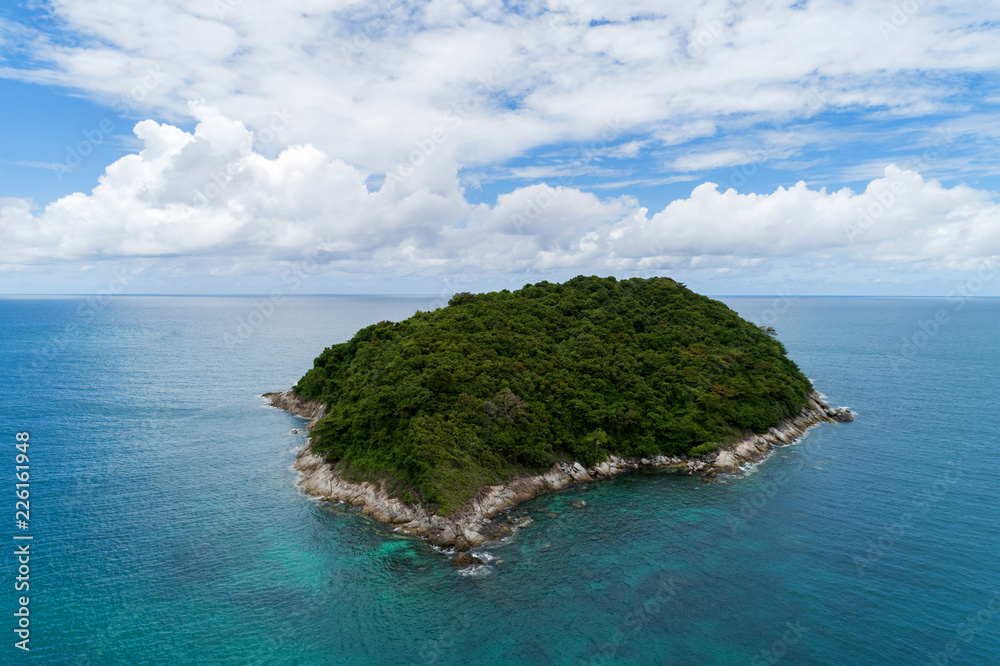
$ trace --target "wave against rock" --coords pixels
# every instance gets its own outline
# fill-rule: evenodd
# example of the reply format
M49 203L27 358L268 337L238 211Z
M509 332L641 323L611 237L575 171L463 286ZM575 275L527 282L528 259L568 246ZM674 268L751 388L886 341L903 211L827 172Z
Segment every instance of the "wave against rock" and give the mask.
M501 522L493 520L502 511L540 495L564 488L574 483L609 477L644 467L677 469L680 473L701 474L704 481L709 481L719 473L734 473L742 464L762 459L773 447L790 444L803 435L808 428L821 422L853 421L853 414L846 408L830 408L815 391L809 397L809 403L796 418L785 419L765 433L749 435L722 449L698 458L659 456L639 458L621 458L610 454L608 460L585 469L580 463L557 463L543 474L516 477L503 485L485 486L454 516L442 516L427 512L422 506L409 504L388 495L385 482L351 482L343 479L335 466L322 457L313 453L308 442L299 450L294 466L302 475L297 483L305 493L327 501L344 502L360 508L363 514L390 525L400 532L425 538L433 545L463 551L509 534L518 524L513 520ZM325 406L318 402L302 400L290 390L263 394L272 405L308 419L310 431L325 414Z

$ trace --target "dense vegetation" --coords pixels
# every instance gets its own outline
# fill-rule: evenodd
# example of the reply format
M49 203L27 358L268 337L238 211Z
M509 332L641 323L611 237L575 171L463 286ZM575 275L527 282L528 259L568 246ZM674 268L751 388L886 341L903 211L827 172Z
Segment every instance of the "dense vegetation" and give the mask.
M658 454L702 454L749 431L763 431L805 406L811 387L778 341L725 306L666 278L622 280L580 276L561 285L543 282L514 291L455 295L446 308L417 314L400 323L383 322L363 328L350 341L327 348L293 390L302 397L323 400L330 410L313 432L313 448L339 464L347 479L388 477L391 490L408 501L420 501L445 513L456 510L483 485L502 482L521 471L546 469L558 459L582 461L586 466L603 460L607 451L629 456Z

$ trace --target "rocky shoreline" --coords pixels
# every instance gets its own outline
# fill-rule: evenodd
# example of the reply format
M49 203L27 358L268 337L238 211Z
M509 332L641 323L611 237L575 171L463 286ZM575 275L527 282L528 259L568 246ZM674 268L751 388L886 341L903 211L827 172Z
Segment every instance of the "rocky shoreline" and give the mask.
M459 551L453 562L457 567L479 564L478 559L467 553L469 549L508 535L519 525L516 517L494 520L504 510L542 494L562 489L572 484L610 477L645 467L674 469L681 473L702 474L702 480L708 482L721 473L733 473L743 464L760 460L774 447L790 444L803 435L809 427L822 422L853 421L853 414L847 408L830 408L816 392L809 396L809 403L797 417L783 420L766 433L750 435L722 449L698 458L659 456L644 458L622 458L611 455L606 461L585 469L580 463L556 463L544 474L516 477L506 484L485 487L455 515L446 517L426 512L422 506L409 504L388 495L384 482L350 482L343 479L338 471L323 458L313 453L308 442L299 450L294 466L302 475L297 483L306 494L328 501L344 502L360 508L363 514L390 525L399 532L424 538L433 545ZM325 406L317 402L303 400L289 391L263 394L271 405L309 419L307 427L310 431L325 414Z

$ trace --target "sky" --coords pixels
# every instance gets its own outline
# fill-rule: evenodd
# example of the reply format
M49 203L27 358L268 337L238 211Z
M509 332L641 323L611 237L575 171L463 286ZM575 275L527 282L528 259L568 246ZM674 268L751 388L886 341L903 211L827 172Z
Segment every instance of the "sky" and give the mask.
M707 0L698 3L603 0L368 2L317 0L130 0L29 0L0 8L0 294L120 293L184 294L448 293L509 288L579 275L669 276L707 294L1000 296L1000 256L1000 2Z

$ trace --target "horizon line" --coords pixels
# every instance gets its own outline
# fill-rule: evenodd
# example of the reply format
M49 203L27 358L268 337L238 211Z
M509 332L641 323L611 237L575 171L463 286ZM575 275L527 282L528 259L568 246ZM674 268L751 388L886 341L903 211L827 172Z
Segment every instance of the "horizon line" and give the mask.
M128 297L178 297L201 298L223 297L228 298L272 298L345 297L363 296L368 297L382 296L386 297L439 298L449 297L460 292L443 293L395 293L383 292L284 294L260 293L119 293L98 292L94 293L22 293L0 294L0 298L41 298L104 297L109 296L113 298ZM947 299L955 296L930 294L905 295L891 294L801 294L795 295L775 293L763 294L719 294L696 292L701 295L713 298L779 298L792 299L815 298L845 298L874 299L879 298L912 299L926 298L931 299ZM1000 295L962 295L963 299L999 299ZM495 292L476 292L479 293L496 293Z

